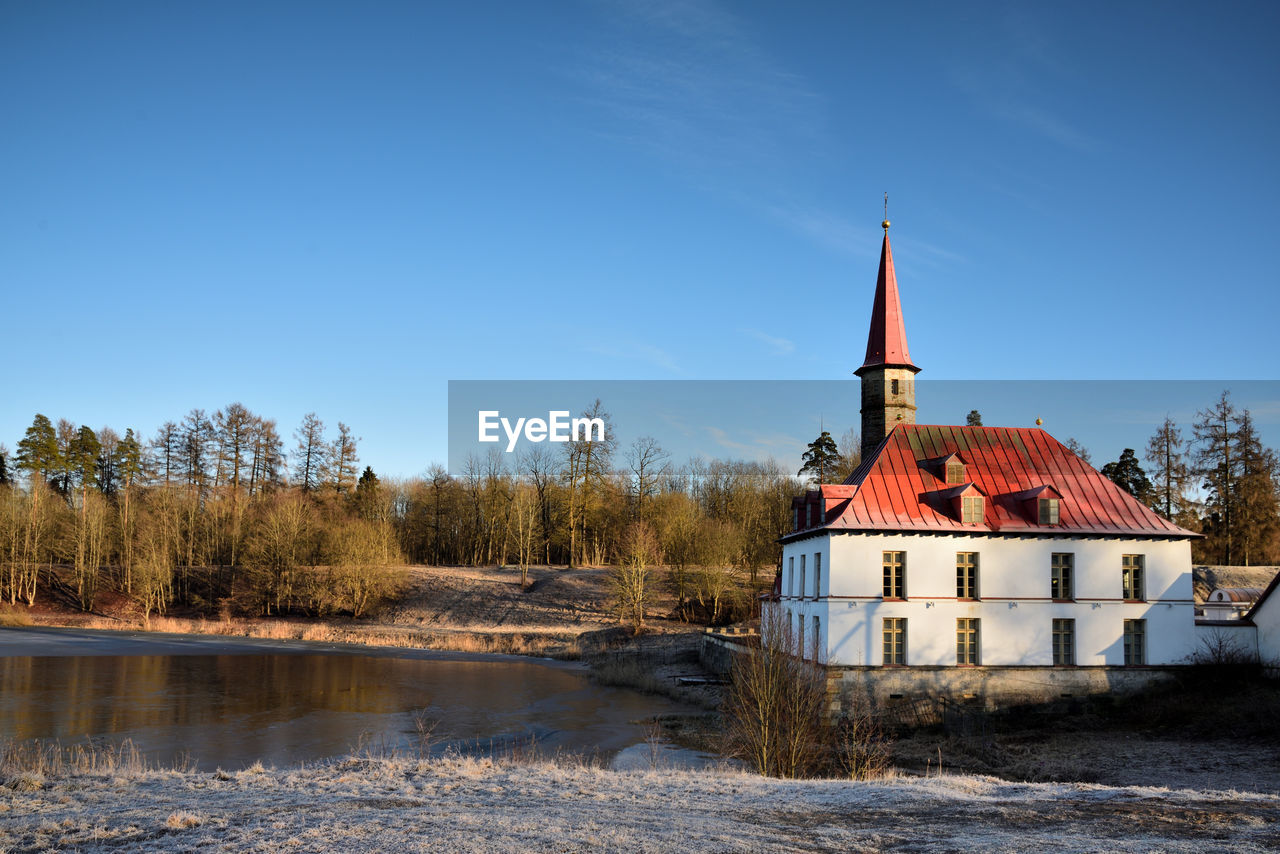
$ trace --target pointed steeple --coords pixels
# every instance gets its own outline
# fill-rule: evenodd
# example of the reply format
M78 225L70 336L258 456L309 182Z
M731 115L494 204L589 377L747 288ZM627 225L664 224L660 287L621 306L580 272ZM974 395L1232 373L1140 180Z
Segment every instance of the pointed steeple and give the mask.
M903 367L918 371L910 359L888 231L890 222L886 219L882 225L885 230L864 365L855 372L860 376L871 367Z
M887 217L882 225L885 231L864 364L854 372L861 378L861 452L864 459L868 458L897 424L914 424L916 412L914 376L921 370L912 363L909 354L888 232L890 225Z

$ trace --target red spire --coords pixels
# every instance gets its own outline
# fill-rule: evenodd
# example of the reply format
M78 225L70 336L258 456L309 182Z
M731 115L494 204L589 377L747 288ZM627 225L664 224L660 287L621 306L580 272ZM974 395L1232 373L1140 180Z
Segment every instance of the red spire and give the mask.
M894 366L920 370L911 363L898 291L886 220L884 224L885 230L865 360L858 374L864 369L880 366Z

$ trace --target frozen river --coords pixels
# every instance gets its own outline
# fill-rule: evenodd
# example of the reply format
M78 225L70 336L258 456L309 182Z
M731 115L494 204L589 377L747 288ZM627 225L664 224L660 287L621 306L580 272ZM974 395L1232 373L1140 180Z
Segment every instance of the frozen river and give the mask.
M57 739L64 743L131 740L151 758L166 763L187 754L202 768L241 768L257 760L281 767L347 754L361 748L417 751L423 746L422 725L431 730L427 745L432 754L528 751L597 754L607 760L649 750L650 720L656 715L696 711L667 699L593 684L578 665L523 658L194 636L111 633L63 629L0 629L0 739ZM681 761L677 751L669 751L668 760Z

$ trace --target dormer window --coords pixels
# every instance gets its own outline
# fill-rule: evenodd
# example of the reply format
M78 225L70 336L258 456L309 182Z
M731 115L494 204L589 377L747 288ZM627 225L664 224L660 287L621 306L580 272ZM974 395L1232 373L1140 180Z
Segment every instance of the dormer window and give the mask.
M811 503L806 505L807 512L806 527L812 527L814 523L814 505Z
M946 463L945 470L945 482L948 484L961 484L966 482L965 473L965 464L954 458Z
M793 530L800 531L800 509L797 507L793 507Z
M1037 500L1038 512L1038 523L1044 525L1055 525L1059 524L1059 516L1060 512L1059 499L1053 498L1041 498Z
M966 495L961 497L961 520L963 524L982 525L984 520L984 500L982 495Z

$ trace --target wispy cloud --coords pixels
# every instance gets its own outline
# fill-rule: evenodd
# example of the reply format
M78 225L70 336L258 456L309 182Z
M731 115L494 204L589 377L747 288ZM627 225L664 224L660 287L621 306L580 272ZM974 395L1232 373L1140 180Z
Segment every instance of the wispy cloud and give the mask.
M1060 57L1048 28L1028 9L1014 8L1007 12L1000 28L993 33L993 37L1002 39L1002 50L985 52L983 57L1002 56L1004 61L953 68L951 76L955 86L968 97L976 107L1007 124L1019 127L1066 148L1086 153L1098 150L1102 142L1052 104L1054 92L1060 89L1056 82L1074 74L1074 70Z
M848 231L839 218L792 203L797 186L804 184L803 175L837 150L827 134L827 101L800 75L791 72L763 48L748 26L727 7L712 0L655 0L639 3L605 0L595 6L604 11L611 49L583 52L572 72L580 83L584 98L602 118L597 133L653 154L702 187L770 217L830 248L866 254L865 235Z
M716 444L735 455L752 461L781 460L798 459L805 447L804 443L789 435L781 433L763 434L750 431L731 435L722 428L707 424L704 429Z
M765 212L785 225L834 251L859 257L876 257L879 252L881 231L855 223L843 214L811 207L775 204L765 206Z
M640 362L651 365L676 374L684 373L671 354L660 348L643 342L631 341L615 341L608 345L594 344L587 346L586 350L593 354L623 361Z
M748 166L772 170L788 168L794 142L813 142L822 136L823 121L822 99L797 76L788 72L767 55L735 15L710 0L654 0L645 3L609 2L600 4L614 29L613 48L585 53L576 74L587 84L588 96L609 118L606 132L656 151L684 166L718 170Z
M792 340L782 337L772 336L757 329L742 329L743 333L760 341L769 346L775 355L787 355L791 353L795 350L795 344Z

